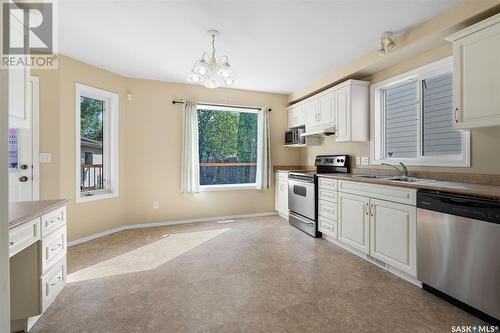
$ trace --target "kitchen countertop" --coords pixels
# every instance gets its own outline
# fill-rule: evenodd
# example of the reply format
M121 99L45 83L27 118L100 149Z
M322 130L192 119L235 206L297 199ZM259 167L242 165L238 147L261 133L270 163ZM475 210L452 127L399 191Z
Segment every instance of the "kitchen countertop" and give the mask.
M470 195L500 199L500 186L494 185L467 183L446 181L427 179L420 181L408 183L404 182L387 180L385 179L367 178L355 177L360 175L358 174L318 174L318 177L322 177L346 180L351 181L377 184L382 185L397 186L409 188L433 190L459 194Z
M42 215L60 207L65 205L69 200L65 199L60 199L56 200L29 201L19 202L15 202L9 203L9 228L12 228L18 225L31 220Z

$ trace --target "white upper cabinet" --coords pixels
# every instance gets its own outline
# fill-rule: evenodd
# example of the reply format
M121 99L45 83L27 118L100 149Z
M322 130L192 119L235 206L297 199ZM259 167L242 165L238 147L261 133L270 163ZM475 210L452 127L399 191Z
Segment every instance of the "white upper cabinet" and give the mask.
M336 118L334 114L334 91L321 95L318 99L318 110L317 110L319 122L320 122L320 127L325 130L330 131L334 130L336 121Z
M28 113L28 108L30 101L28 98L29 68L20 67L18 68L13 68L9 69L9 99L8 103L9 107L9 127L14 128L27 128L31 127L30 111Z
M305 126L305 122L304 107L301 105L288 109L288 127L291 128L297 128L295 127Z
M365 141L369 141L369 82L354 80L348 80L319 94L311 97L294 106L288 110L288 122L289 128L291 128L305 125L305 130L306 134L324 135L327 132L334 132L336 142Z
M455 128L470 128L500 125L500 14L496 15L451 35L447 39L453 43L454 77L454 102L455 106L454 123Z
M337 117L336 126L336 142L365 141L369 141L369 82L353 80L349 80L338 86L336 86L334 91L335 95L334 113Z
M306 102L304 105L305 114L306 118L306 125L305 129L306 133L309 133L318 132L322 130L319 110L318 103L318 99L315 98Z

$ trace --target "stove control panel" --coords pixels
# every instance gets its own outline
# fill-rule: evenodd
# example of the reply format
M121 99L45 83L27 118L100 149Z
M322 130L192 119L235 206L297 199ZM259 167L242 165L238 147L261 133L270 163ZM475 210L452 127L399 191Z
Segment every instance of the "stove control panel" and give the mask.
M350 173L349 155L318 155L315 160L315 165L317 169L317 173Z
M330 166L341 167L345 167L349 165L349 156L347 155L319 155L318 157L317 155L315 162L315 166Z

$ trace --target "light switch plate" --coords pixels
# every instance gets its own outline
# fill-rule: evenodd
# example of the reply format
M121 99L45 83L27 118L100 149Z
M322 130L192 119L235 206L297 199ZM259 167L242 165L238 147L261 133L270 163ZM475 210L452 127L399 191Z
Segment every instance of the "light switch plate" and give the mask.
M361 163L361 157L357 156L356 157L356 165L360 165Z
M153 201L153 209L158 209L159 207L159 202L157 201Z
M369 164L369 160L368 157L364 156L362 157L361 158L361 165L367 165Z
M39 162L42 163L50 163L51 161L51 153L40 153L39 156Z

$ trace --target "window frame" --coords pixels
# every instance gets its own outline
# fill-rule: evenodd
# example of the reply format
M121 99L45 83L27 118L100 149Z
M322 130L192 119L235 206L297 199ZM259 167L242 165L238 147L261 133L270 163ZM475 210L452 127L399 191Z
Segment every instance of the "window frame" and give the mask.
M118 149L118 127L119 105L119 95L113 92L93 87L76 82L75 87L75 194L76 202L80 203L93 201L114 198L119 196L119 172ZM105 185L104 189L86 192L92 195L87 195L80 191L81 173L81 103L80 101L81 97L85 97L100 100L102 100L104 109L103 113L103 163L104 165L103 172L106 177L104 180Z
M438 156L427 156L423 155L423 144L422 139L423 127L422 92L422 80L427 79L448 73L453 73L453 64L452 57L448 57L423 66L410 71L371 85L371 104L372 114L374 118L373 124L374 134L372 138L371 160L369 164L394 163L402 162L408 165L415 166L459 167L470 167L470 132L467 130L462 130L462 154ZM417 156L414 158L396 158L386 157L385 130L384 95L386 89L396 87L400 85L406 84L410 81L417 81Z
M258 171L259 166L262 162L260 158L260 148L259 141L261 136L262 126L260 119L260 113L263 109L256 107L244 106L226 105L203 103L199 103L197 106L197 113L199 109L206 110L221 112L237 112L242 113L244 112L257 114L258 117L257 122L257 155L256 166ZM256 179L254 183L226 184L217 184L205 185L199 184L199 192L218 191L241 190L255 190L257 187L257 174ZM198 130L198 136L199 134L199 128ZM201 178L198 180L201 181ZM198 160L199 162L199 155Z

